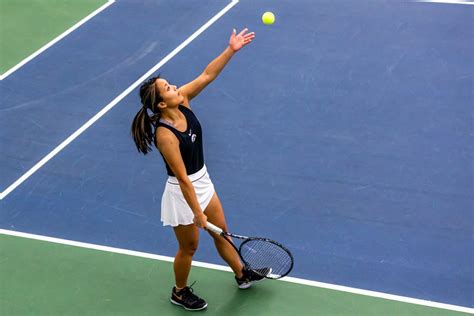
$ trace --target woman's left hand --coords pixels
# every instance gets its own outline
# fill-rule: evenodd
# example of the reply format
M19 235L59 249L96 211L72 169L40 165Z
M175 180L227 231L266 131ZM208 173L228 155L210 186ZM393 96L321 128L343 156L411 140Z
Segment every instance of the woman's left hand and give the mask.
M238 34L236 34L236 30L234 29L231 35L229 42L229 47L235 52L239 51L241 48L252 42L252 41L255 37L255 32L245 33L249 30L246 28L243 30Z

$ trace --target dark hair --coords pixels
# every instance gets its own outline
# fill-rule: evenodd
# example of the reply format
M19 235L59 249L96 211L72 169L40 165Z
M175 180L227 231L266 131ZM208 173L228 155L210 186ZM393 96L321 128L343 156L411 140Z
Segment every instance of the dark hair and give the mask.
M139 91L142 107L134 117L131 128L131 135L139 152L146 154L152 150L151 146L154 142L154 132L153 127L160 117L160 111L158 104L163 101L155 84L155 81L161 77L159 75L149 79L142 84ZM148 111L149 109L154 115L149 116Z

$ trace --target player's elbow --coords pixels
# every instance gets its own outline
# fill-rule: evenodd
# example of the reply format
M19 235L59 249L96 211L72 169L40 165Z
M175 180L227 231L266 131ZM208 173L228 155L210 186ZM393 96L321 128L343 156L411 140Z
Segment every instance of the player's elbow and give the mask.
M179 184L182 185L186 186L187 185L191 184L191 183L188 176L185 174L180 174L178 175L177 173L176 178L177 179Z
M193 189L194 189L192 184L188 177L187 176L183 178L179 178L177 177L180 188L184 196L191 194L192 194Z
M214 72L210 72L206 71L201 75L201 84L204 86L206 86L214 80L215 80L218 74L219 73Z

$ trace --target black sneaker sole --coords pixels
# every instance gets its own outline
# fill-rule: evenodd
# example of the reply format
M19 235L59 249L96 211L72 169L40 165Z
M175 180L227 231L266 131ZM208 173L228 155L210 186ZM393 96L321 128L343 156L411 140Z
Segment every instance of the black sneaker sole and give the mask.
M192 309L194 308L189 308L178 302L173 300L174 299L170 298L171 303L176 304L174 305L180 306L189 311L199 311L207 308L208 304L206 303L203 307Z

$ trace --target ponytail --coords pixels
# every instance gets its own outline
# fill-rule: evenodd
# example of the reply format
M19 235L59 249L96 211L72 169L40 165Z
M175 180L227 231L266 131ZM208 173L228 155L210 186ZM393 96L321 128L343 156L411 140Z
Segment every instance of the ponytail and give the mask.
M154 142L154 126L157 120L159 120L160 115L160 111L157 105L162 101L161 97L155 86L155 82L160 76L151 78L140 87L140 95L142 104L141 108L135 116L132 123L131 130L131 135L139 152L146 154L152 150L151 146ZM154 114L150 117L148 113L149 108Z
M151 145L153 143L153 139L154 133L153 133L151 121L148 115L146 108L142 107L135 116L132 123L131 133L136 146L139 152L146 154L152 150Z

